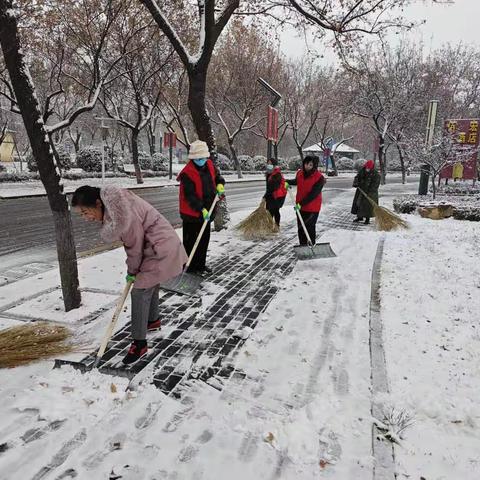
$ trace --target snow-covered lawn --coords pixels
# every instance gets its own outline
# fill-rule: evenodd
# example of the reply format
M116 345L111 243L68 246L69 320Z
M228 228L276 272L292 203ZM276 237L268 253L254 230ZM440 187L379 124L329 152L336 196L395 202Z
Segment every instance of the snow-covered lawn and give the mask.
M386 242L382 270L381 302L385 336L387 368L391 389L391 397L386 401L398 409L404 409L414 415L415 423L406 431L404 443L396 449L397 470L400 478L450 479L475 480L480 479L480 338L480 232L478 223L452 220L432 221L409 215L408 219L412 224L411 231L388 234Z

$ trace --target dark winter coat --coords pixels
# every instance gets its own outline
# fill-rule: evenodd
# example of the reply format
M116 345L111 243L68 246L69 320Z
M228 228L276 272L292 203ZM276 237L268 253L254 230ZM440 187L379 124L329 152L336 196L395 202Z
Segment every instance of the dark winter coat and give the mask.
M368 171L363 167L356 176L354 180L353 186L358 187L356 191L352 206L351 213L355 215L359 218L369 218L374 216L373 208L371 204L359 190L360 187L369 197L377 203L379 197L378 192L380 184L380 175L376 169Z
M285 200L285 195L276 199L274 195L281 187L282 182L286 182L279 168L278 167L271 173L266 173L266 192L264 196L266 202L266 206L267 210L277 210L283 207Z
M203 194L203 198L199 198L196 193L195 184L187 175L182 172L179 174L178 179L182 185L186 200L192 209L200 213L203 208L210 209L216 194L216 185L221 184L225 185L225 179L221 176L217 167L215 167L215 181L213 182L207 165L199 167L192 161L191 161L194 167L198 172L201 178ZM200 215L197 217L181 214L182 220L186 222L195 223L203 222L203 217ZM211 221L213 221L216 212L214 210Z

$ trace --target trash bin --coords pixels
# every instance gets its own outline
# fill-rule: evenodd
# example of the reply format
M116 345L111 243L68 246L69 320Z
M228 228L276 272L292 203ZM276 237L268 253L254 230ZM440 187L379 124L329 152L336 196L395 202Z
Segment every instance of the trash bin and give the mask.
M421 166L421 172L420 177L418 194L421 195L427 195L428 193L428 188L430 169L429 165L425 165L427 164Z

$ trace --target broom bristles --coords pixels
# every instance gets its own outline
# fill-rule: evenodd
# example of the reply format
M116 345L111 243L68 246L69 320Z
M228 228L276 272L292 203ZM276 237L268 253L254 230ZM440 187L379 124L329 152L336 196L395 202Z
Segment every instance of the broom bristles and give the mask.
M70 330L66 327L45 322L38 322L8 328L0 331L0 368L8 368L23 365L54 356L72 352L77 348L69 339L72 335Z
M410 225L406 221L399 216L393 212L384 207L379 206L376 202L367 195L363 190L359 189L372 206L376 221L376 225L378 230L383 231L391 231L400 228L408 229Z
M269 238L278 233L279 229L270 213L266 209L266 203L264 198L258 207L246 218L236 226L236 229L241 232L243 237L248 240L264 240Z

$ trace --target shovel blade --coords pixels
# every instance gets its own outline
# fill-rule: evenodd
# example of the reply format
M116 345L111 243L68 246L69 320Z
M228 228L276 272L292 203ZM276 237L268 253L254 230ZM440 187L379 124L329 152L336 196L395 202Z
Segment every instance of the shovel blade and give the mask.
M332 249L330 243L319 243L312 246L295 246L294 251L296 255L299 260L308 260L326 258L336 257L336 255Z
M59 368L63 366L70 366L82 372L83 373L85 373L93 369L94 366L92 362L90 365L88 365L82 362L68 361L70 360L55 359L54 362L54 369Z
M160 284L160 288L164 290L171 291L182 295L191 296L197 296L202 282L204 279L199 275L197 275L190 273L185 272L173 278L164 283Z

